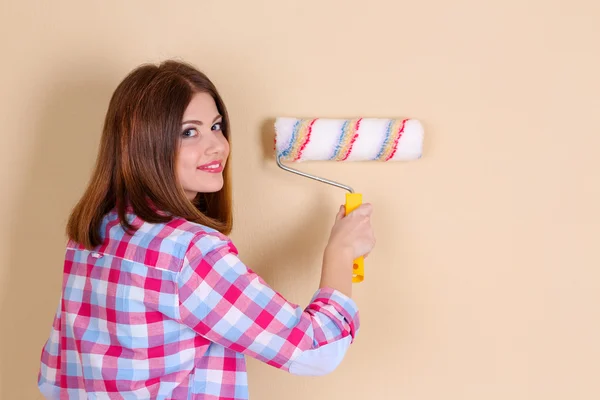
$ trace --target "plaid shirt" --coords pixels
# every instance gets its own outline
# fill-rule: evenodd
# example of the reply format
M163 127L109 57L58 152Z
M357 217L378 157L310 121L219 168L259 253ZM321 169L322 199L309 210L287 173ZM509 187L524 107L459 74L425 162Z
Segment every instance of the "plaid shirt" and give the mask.
M236 248L227 237L212 229L177 218L165 224L149 224L129 213L129 218L139 228L134 235L126 235L114 210L104 218L102 226L103 244L90 251L73 242L67 243L62 294L49 337L42 352L38 383L41 392L49 399L166 399L239 400L248 399L248 392L245 356L253 357L272 366L296 375L323 375L336 368L359 329L358 311L355 302L338 291L326 288L317 290L309 305L304 309L286 300L239 260Z

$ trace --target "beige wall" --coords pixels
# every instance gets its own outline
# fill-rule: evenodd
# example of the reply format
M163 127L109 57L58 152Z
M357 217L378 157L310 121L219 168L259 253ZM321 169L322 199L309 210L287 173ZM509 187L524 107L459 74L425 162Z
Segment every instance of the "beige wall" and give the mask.
M255 400L314 399L508 400L600 399L600 255L600 179L600 6L596 0L548 1L411 1L197 1L20 2L4 0L0 8L0 188L0 218L4 223L0 235L0 399L38 399L35 384L40 350L47 335L60 290L65 218L84 187L92 164L108 99L120 79L139 63L177 56L196 64L214 79L231 109L234 133L234 177L237 224L233 237L245 260L291 300L305 304L317 285L320 256L333 216L345 193L283 172L273 163L270 125L275 116L330 117L379 116L420 118L426 128L425 156L419 161L400 164L307 164L302 168L353 184L376 208L377 249L367 261L365 282L355 287L355 297L362 311L362 332L342 366L330 376L314 379L295 378L250 360L250 390Z

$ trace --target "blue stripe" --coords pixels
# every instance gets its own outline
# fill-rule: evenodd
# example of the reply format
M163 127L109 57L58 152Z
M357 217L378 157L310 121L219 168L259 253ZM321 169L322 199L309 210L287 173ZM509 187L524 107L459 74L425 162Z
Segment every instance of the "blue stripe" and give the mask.
M344 134L349 123L347 119L342 126L340 135L338 139L338 142L332 154L329 159L329 160L333 160L339 153L341 149L342 143L344 138Z
M290 156L289 155L292 149L294 143L295 143L298 132L300 125L300 120L297 120L295 124L291 138L287 148L280 154L284 157Z
M391 135L391 129L393 125L394 120L389 120L386 132L386 136L377 155L374 159L375 160L379 159L382 155L385 150L386 146L385 146L387 142L388 142Z

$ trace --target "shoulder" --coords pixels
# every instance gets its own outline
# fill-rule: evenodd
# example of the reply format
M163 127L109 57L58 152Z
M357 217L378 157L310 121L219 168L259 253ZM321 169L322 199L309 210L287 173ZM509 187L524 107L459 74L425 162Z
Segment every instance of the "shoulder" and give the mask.
M104 243L90 251L114 256L120 259L125 259L140 263L144 265L174 272L179 272L185 260L195 259L227 249L228 252L237 254L237 250L229 237L210 227L195 223L176 216L166 223L152 223L144 221L133 215L129 215L129 221L135 228L135 232L131 235L125 231L115 213L109 213L104 219L102 228ZM68 247L73 250L87 252L82 246L69 241Z
M165 232L168 232L168 239L185 246L184 258L188 259L195 259L199 257L205 257L209 255L229 253L238 254L237 249L229 237L214 229L204 225L196 223L180 218L175 218L165 225Z

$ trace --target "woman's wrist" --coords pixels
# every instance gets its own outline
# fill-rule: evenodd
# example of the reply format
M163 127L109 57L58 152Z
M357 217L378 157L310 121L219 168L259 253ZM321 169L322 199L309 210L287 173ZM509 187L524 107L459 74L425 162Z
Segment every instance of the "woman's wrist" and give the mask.
M324 264L326 264L328 268L348 269L344 267L351 267L353 263L353 249L350 247L345 247L332 244L328 244L325 249L324 254Z
M350 297L351 296L352 282L353 249L328 245L325 250L324 254L320 287L325 287L334 289L339 291Z

